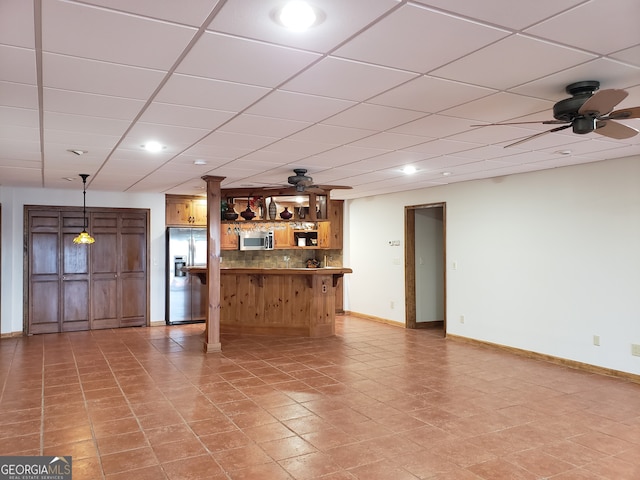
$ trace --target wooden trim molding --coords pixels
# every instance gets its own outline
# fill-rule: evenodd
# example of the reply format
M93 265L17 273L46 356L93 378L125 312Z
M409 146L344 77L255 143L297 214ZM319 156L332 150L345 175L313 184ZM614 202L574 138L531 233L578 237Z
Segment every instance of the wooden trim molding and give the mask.
M357 312L345 311L344 315L354 316L355 317L373 321L385 324L402 328L406 328L404 323L380 317L373 316Z
M506 351L506 352L532 359L546 361L555 364L591 373L625 379L635 383L640 383L640 375L630 373L584 363L568 359L526 350L471 338L448 333L446 338L449 340Z

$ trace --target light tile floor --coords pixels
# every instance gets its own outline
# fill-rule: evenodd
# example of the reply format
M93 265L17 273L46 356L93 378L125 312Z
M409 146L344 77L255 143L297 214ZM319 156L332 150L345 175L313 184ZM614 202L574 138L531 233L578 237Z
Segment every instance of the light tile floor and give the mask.
M640 478L640 385L620 379L591 374L482 347L445 340L432 330L413 331L347 316L338 318L335 338L314 339L223 336L222 354L202 354L203 324L43 335L0 340L0 455L73 455L74 480L166 479L249 480L319 479L331 480L480 479L628 480Z

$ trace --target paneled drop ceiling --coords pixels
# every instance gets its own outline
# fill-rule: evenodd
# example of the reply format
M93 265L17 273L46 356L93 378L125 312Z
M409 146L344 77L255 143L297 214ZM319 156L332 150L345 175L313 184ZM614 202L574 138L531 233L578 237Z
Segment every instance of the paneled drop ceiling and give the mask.
M202 193L202 175L224 176L223 188L283 184L294 168L307 168L316 183L352 186L353 190L335 190L332 196L346 199L532 171L640 154L640 135L620 141L594 133L577 135L568 130L547 134L513 147L504 146L551 127L539 124L473 128L472 124L513 121L551 120L553 103L567 97L565 85L582 80L600 80L602 89L626 89L630 94L617 108L640 106L640 2L636 0L413 0L309 0L325 13L323 22L302 33L291 33L272 20L281 0L64 0L0 0L0 186L79 189L79 173L89 173L89 189L122 192ZM153 155L140 147L153 139L166 147ZM405 165L414 165L418 172L409 176L401 171ZM621 122L640 130L640 118ZM81 157L68 150L87 151Z

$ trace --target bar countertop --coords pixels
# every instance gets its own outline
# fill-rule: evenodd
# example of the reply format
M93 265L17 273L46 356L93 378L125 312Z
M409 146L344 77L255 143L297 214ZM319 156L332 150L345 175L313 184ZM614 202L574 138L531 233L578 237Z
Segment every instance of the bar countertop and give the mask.
M330 267L308 268L304 267L296 268L267 268L245 267L221 267L220 274L242 274L265 275L321 275L338 274L353 273L352 269L345 267ZM202 275L206 275L207 271L207 266L188 266L181 269L189 274Z

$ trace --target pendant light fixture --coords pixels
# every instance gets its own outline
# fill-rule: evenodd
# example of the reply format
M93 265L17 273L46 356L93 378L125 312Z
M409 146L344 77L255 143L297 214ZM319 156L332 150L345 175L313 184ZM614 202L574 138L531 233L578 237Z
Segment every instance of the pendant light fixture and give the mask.
M73 243L78 244L91 244L95 242L95 240L86 230L87 226L86 205L86 180L90 174L78 174L82 178L83 184L83 230L73 239Z

